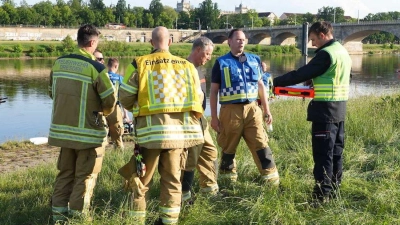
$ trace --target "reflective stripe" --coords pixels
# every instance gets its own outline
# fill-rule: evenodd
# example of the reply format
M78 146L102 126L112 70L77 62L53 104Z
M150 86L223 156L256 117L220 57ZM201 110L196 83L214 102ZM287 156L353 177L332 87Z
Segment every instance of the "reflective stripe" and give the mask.
M122 84L121 82L120 88L128 92L133 94L137 94L138 93L138 89L123 82Z
M224 76L226 87L231 87L231 81L229 67L225 67L223 68L224 72Z
M177 224L178 220L178 218L174 218L162 217L161 215L160 219L161 218L163 224L170 225Z
M65 72L53 72L53 78L63 78L75 80L87 83L92 83L92 78L84 75L76 74Z
M182 193L182 201L186 201L192 198L190 197L192 196L190 191L189 191L185 193Z
M53 213L57 213L61 214L68 213L68 206L60 207L52 206L52 211Z
M246 95L247 94L238 94L227 96L221 96L221 95L219 96L220 100L220 102L231 101L233 100L246 99L247 96L247 98L251 99L256 98L258 97L258 93L248 93L246 97Z
M153 90L154 92L154 82L153 75L151 71L147 71L147 78L149 85L147 86L147 90L149 94L148 95L150 101L150 105L152 105L156 104L156 100L155 97Z
M132 217L142 218L146 217L146 211L128 211L128 215Z
M79 121L79 127L82 128L85 126L85 122L86 122L85 118L86 108L86 104L88 92L88 84L84 83L82 83L81 94L80 104Z
M214 184L216 185L210 186L212 187L200 188L200 192L207 193L213 192L217 192L219 189L219 188L218 184Z
M114 88L112 85L110 88L105 91L101 93L99 93L101 99L103 99L107 97L111 94L114 94Z
M102 144L106 137L102 138L86 137L77 135L60 133L55 132L51 130L50 129L49 137L59 139L75 141L86 143Z
M151 118L150 114L149 116L146 116L146 123L147 127L151 127L152 125ZM137 131L139 130L138 128Z
M85 128L81 128L65 125L51 124L51 125L50 129L58 131L64 131L73 133L77 133L87 135L92 135L103 138L107 133L107 132L105 129L100 131L98 130L89 129Z
M222 178L237 179L238 175L235 173L220 173L218 176Z
M191 119L189 112L184 112L183 116L184 118L183 122L184 120L184 126L190 126L186 124L190 124L190 117Z
M160 206L159 209L160 212L163 213L169 214L170 213L180 213L180 207L164 207Z
M89 179L86 180L86 184L85 191L83 198L83 209L82 211L84 215L88 214L89 210L91 197L93 192L93 190L96 184L96 180L97 176L96 174L91 174Z
M277 171L271 174L265 175L262 176L262 179L267 180L275 178L279 178L279 174Z
M151 135L142 137L138 137L138 143L145 143L154 141L173 140L200 140L204 139L204 137L201 133L199 134L167 134Z
M138 135L142 135L154 132L184 132L191 131L202 132L202 130L200 126L198 125L161 125L151 126L151 123L147 122L148 127L137 129L137 133Z
M188 90L188 94L187 98L188 98L190 103L193 103L189 105L194 105L193 101L194 99L194 95L193 91L197 89L195 88L190 88L189 87L193 87L195 85L192 82L191 73L190 75L189 68L187 68L186 67L185 72L186 77L187 85L188 88L185 90ZM184 104L187 105L189 104ZM200 85L199 83L198 85ZM198 99L197 97L196 99Z

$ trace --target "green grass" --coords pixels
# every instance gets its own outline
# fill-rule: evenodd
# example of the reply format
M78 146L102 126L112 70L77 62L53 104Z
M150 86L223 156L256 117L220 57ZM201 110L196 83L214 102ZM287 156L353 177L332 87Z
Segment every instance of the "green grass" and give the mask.
M339 224L400 224L400 190L398 186L400 179L400 156L398 148L400 144L400 95L394 94L386 97L367 96L349 100L346 124L346 145L344 153L344 178L341 190L337 199L320 208L313 208L308 205L313 184L312 170L313 164L311 149L310 123L305 120L308 100L296 99L284 101L277 101L271 104L274 121L274 130L270 135L270 145L273 150L281 178L281 188L272 189L260 183L258 172L250 154L242 140L240 144L237 157L239 178L237 184L228 187L219 180L220 188L227 188L230 196L211 198L197 194L194 206L183 206L179 224L191 225L248 224ZM47 224L51 217L50 200L54 180L57 172L54 163L49 163L27 170L0 175L0 224ZM132 156L130 151L123 152L107 151L102 171L99 176L93 199L93 210L94 224L130 224L122 216L127 195L121 189L121 179L116 172ZM149 225L156 220L159 190L159 176L156 175L150 194L148 220ZM71 224L85 224L78 221L71 221ZM195 190L200 189L195 182Z

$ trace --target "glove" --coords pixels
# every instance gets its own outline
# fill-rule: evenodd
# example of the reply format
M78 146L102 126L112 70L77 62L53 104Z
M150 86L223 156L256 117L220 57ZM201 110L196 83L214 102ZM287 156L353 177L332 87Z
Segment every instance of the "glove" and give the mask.
M143 197L143 194L141 190L144 186L142 182L140 180L136 172L136 160L135 156L132 156L129 162L119 169L118 172L124 179L123 186L124 186L124 190L133 192L133 193L139 197Z
M133 174L128 180L124 179L124 190L127 191L132 192L135 196L139 197L143 197L144 196L142 191L141 191L144 187L144 186L140 179L137 175L138 174Z

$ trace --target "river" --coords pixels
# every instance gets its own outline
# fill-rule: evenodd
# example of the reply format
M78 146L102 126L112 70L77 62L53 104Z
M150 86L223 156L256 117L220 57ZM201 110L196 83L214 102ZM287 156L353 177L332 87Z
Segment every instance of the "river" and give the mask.
M52 101L48 96L48 89L49 75L54 59L39 59L13 60L0 60L0 67L3 71L0 75L0 96L7 96L8 98L5 103L0 103L0 143L12 140L25 140L32 137L43 136L47 136L50 122ZM351 84L350 97L355 97L368 94L379 95L392 92L400 87L400 77L396 70L400 68L400 55L352 55L353 66L352 69L353 78ZM267 65L270 72L274 77L285 73L300 67L304 61L301 56L275 56L262 59ZM121 75L130 62L130 59L120 59L120 71ZM204 65L210 71L215 59ZM206 115L210 115L209 106ZM211 81L208 76L207 82Z

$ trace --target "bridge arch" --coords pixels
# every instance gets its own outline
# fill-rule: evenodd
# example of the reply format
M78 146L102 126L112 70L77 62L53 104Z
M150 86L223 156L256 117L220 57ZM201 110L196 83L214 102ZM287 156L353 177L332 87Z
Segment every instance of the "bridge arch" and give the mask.
M296 39L298 35L294 33L290 32L280 32L275 35L271 43L273 45L295 45L296 43Z
M349 31L348 35L344 36L344 38L342 41L344 44L348 42L360 42L367 37L372 34L382 31L390 33L394 35L399 38L400 38L400 32L396 32L392 30L386 29L376 29L377 28L373 29L358 31L352 31L355 33L350 33Z
M246 34L246 36L249 35L248 38L248 43L251 44L262 44L271 45L271 37L270 33L260 32L262 33L257 33L250 36L249 34Z
M211 39L214 43L219 44L221 44L227 42L228 38L227 34L226 36L224 35L219 35L217 36L216 36Z

